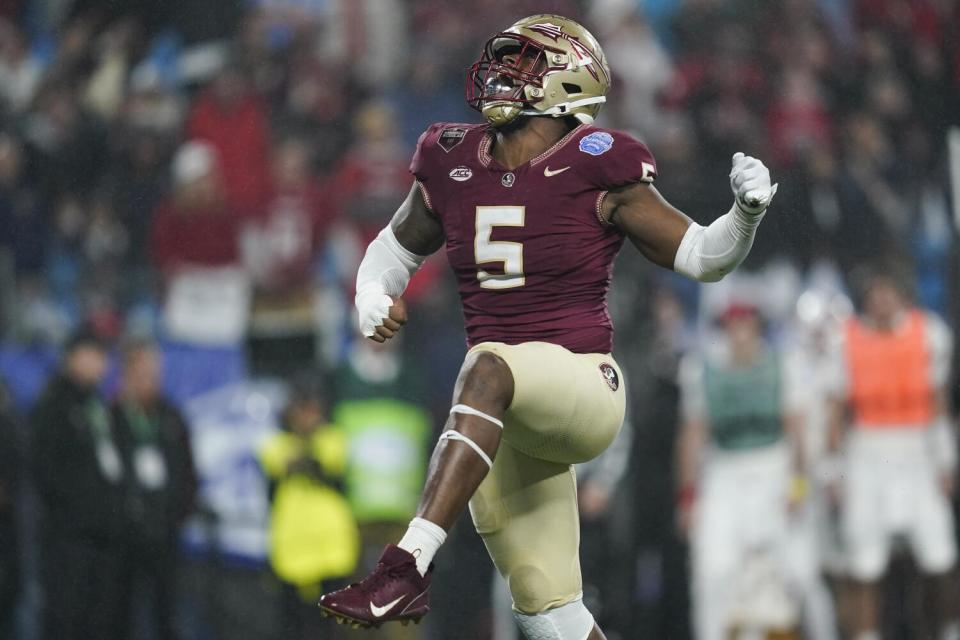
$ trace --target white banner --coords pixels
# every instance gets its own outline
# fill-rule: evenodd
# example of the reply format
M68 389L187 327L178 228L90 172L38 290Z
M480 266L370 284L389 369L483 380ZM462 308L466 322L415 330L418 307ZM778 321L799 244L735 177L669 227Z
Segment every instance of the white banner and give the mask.
M229 345L239 343L246 334L250 314L251 290L249 278L243 269L238 267L196 268L177 273L170 282L164 309L164 320L167 336L171 339L182 342L207 345Z
M269 508L267 486L257 459L257 452L266 439L276 432L284 399L283 387L277 383L242 382L219 389L198 397L186 405L186 415L190 427L195 461L200 481L198 501L208 515L192 517L184 531L187 546L260 562L266 558Z

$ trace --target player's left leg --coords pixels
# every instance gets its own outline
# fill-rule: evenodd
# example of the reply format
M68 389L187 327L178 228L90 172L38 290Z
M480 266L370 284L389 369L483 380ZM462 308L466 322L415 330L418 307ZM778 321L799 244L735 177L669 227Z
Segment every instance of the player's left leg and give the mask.
M386 621L416 622L427 613L431 561L449 530L489 471L498 450L503 426L502 419L513 397L514 383L510 368L499 356L488 352L470 352L462 367L455 387L454 404L443 435L431 459L428 475L416 517L398 545L388 545L373 573L359 583L320 598L319 607L339 621L361 627L378 626Z

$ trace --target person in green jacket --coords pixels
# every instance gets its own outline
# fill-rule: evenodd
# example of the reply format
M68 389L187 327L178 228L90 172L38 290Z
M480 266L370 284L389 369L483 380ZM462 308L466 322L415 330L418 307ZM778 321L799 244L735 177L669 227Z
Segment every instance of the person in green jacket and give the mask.
M356 568L360 549L360 541L357 525L348 503L341 493L342 478L346 467L346 442L340 430L325 421L325 404L318 386L302 380L293 385L289 401L282 417L281 430L265 443L259 453L259 460L269 482L271 502L269 558L272 569L282 584L282 612L284 637L292 640L329 638L330 627L322 624L319 609L313 604L322 590L351 575Z

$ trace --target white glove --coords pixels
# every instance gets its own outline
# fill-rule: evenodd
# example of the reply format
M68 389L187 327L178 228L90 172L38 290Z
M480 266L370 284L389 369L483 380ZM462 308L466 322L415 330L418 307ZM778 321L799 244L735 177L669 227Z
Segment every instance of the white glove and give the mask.
M738 207L745 213L752 215L760 215L766 210L777 190L777 184L771 185L769 169L759 160L739 152L732 157L733 165L730 175L731 188L735 196Z

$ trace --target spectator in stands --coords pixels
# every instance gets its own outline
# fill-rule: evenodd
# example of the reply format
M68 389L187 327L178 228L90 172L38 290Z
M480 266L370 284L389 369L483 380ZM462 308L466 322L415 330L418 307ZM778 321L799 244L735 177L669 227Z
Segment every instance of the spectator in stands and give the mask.
M847 568L851 583L851 639L876 640L881 637L881 613L880 582L887 569L895 536L904 536L919 570L927 577L934 600L938 638L953 639L960 637L955 570L957 549L951 500L954 494L957 458L955 428L947 412L946 386L951 366L952 334L939 318L912 306L895 269L876 270L864 278L861 315L847 321L834 345L828 377L831 417L829 447L834 454L844 451L843 474L835 480L834 491L841 507L841 526L848 559Z
M237 232L239 225L238 217L225 198L224 181L217 149L208 143L195 141L184 144L178 151L173 161L174 192L170 199L162 203L155 212L151 237L151 248L154 265L165 278L175 276L178 270L194 267L216 267L238 264Z
M80 323L80 315L82 311L82 297L81 293L84 271L84 236L87 220L85 201L79 194L71 192L62 194L57 200L52 212L53 216L51 227L47 231L48 249L46 253L45 278L53 298L58 306L77 323Z
M97 390L107 370L107 347L97 336L82 329L66 345L61 370L47 387L32 413L30 431L30 460L40 506L40 582L42 593L41 622L43 640L122 640L122 602L124 483L125 471L111 414Z
M43 269L47 238L47 215L37 195L28 183L24 171L24 158L22 142L16 137L7 133L0 133L0 248L4 248L10 252L15 273L22 276L36 276Z
M30 54L27 38L17 27L4 20L0 20L0 111L14 115L22 113L30 104L43 75L43 65Z
M321 188L313 169L313 147L305 140L291 136L276 142L272 153L270 193L263 207L247 220L241 236L243 259L254 286L249 335L249 354L254 370L265 374L285 376L312 366L315 361L317 322L317 280L314 276L320 254L327 244L333 209Z
M320 621L320 612L315 603L321 591L330 588L331 583L350 576L356 568L360 546L356 522L342 493L342 482L347 463L347 450L342 431L327 422L324 397L315 381L302 377L292 386L290 398L282 417L281 430L265 443L258 456L269 482L271 502L270 527L270 562L275 573L282 583L282 629L284 637L293 640L326 638L329 627Z
M19 519L18 514L21 491L21 448L6 389L0 384L0 640L14 640L17 636L14 625L17 600L20 593L21 576L20 569L20 559L21 549L18 531Z
M250 281L240 262L238 230L241 222L234 207L225 200L216 150L207 143L194 141L185 144L177 153L173 163L174 195L157 209L152 231L152 250L154 262L164 281L164 323L167 336L175 340L205 344L233 344L245 337L250 313Z
M595 3L591 18L603 26L603 33L599 34L610 64L618 73L617 99L613 102L617 109L618 121L656 146L662 127L662 115L659 97L669 87L674 75L672 60L649 26L640 15L635 3L600 3Z
M820 84L820 79L812 68L795 66L785 70L781 78L776 97L767 114L767 127L769 131L771 150L775 162L786 169L792 167L813 147L828 147L831 142L833 126Z
M24 133L30 151L31 163L38 168L38 184L45 196L54 198L68 192L83 195L95 188L100 182L108 161L107 131L102 122L83 108L76 83L64 81L44 84L35 99L35 107L26 114Z
M881 121L870 112L858 112L849 117L844 124L845 142L844 165L840 167L842 188L839 193L842 214L837 231L837 256L848 275L858 266L873 259L878 255L891 255L901 259L907 250L903 240L907 235L911 211L903 200L903 176L899 168L896 151L889 132L883 127Z
M201 93L192 107L186 123L186 134L189 139L206 141L217 151L226 191L226 200L235 212L258 206L263 203L268 183L269 127L266 110L259 97L253 93L245 73L238 66L228 65L218 73L210 87Z
M129 238L125 266L142 271L149 266L151 257L149 251L152 216L163 199L170 182L166 168L171 151L163 137L136 130L123 140L123 147L110 183L113 207Z
M182 124L184 107L181 100L159 67L149 62L143 62L130 75L130 92L117 122L113 166L103 182L110 192L118 219L125 227L129 236L129 249L125 266L144 271L150 264L149 246L152 215L170 188L169 162L174 152Z
M149 342L134 341L124 347L121 393L112 410L120 451L127 469L124 586L125 605L124 633L136 638L135 629L150 629L151 637L160 640L172 640L177 637L174 631L175 579L177 571L177 544L180 527L194 508L197 482L188 430L183 415L161 390L161 359L156 346ZM146 614L143 619L137 619L136 613Z
M401 136L402 130L396 114L386 102L372 101L360 106L353 120L354 140L338 168L328 181L329 195L333 199L336 220L345 224L343 237L338 238L341 252L344 245L355 244L355 259L362 257L362 247L372 240L394 212L397 202L402 200L410 189L409 155L404 149ZM417 281L407 295L407 300L415 303L433 286L439 276L438 262L429 260L420 271ZM358 262L350 261L340 266L345 285L352 287Z
M363 104L356 112L353 123L354 139L341 164L329 183L342 215L360 230L365 242L368 235L371 239L395 211L395 203L409 190L411 179L408 169L410 155L404 147L400 137L402 130L393 111L386 103L376 101Z
M271 152L271 181L268 198L249 220L244 245L255 283L263 292L278 293L296 291L310 285L314 258L325 242L331 221L332 209L325 196L313 171L311 147L298 138L288 137L277 143Z
M411 54L406 79L391 91L390 102L402 118L401 122L403 142L409 148L414 148L419 137L433 122L468 122L472 117L463 100L461 85L449 81L449 73L445 74L451 63L448 53L432 40L428 43L421 39Z
M324 64L309 50L296 50L289 61L289 77L279 114L286 126L303 132L317 154L318 167L325 172L331 172L342 159L344 152L352 137L349 127L345 126L349 112L354 106L354 98L348 76L339 72L341 66L334 64Z

